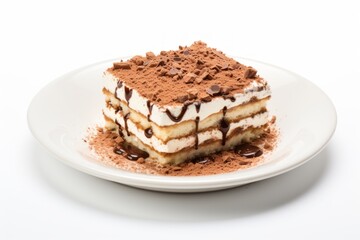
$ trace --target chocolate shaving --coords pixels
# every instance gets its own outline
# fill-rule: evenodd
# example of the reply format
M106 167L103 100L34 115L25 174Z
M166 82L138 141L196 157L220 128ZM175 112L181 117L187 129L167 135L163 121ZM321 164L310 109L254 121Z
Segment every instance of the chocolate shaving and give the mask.
M184 103L185 102L189 99L187 94L185 95L181 95L175 98L174 100L180 103Z
M251 78L255 78L257 73L257 70L256 70L251 67L250 67L248 68L247 68L244 74L244 78L246 79Z
M184 79L183 77L185 83L193 83L195 80L197 76L198 75L196 75L192 73L187 73L184 77Z
M222 65L221 70L228 70L229 69L229 65L226 63Z
M220 66L218 65L214 65L210 66L210 69L217 71L215 72L220 72Z
M198 94L198 98L203 102L210 102L212 100L211 96L210 96L205 92L201 92L199 93Z
M209 74L210 73L206 71L200 75L199 78L203 80L210 80L214 78Z
M207 93L212 96L216 96L220 95L222 90L220 86L218 85L212 85L211 87L207 89Z
M114 64L113 62L114 69L131 69L131 67L130 63L126 62L115 62Z

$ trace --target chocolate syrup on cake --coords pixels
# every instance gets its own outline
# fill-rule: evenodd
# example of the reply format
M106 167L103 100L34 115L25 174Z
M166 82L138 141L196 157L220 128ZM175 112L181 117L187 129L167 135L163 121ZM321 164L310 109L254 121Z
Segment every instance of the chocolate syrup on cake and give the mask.
M125 129L126 131L128 136L130 136L130 131L129 133L127 121L129 119L130 113L126 113L128 114L124 115L124 121Z
M201 105L201 102L200 101L196 101L194 102L195 108L197 113L199 113Z
M180 114L177 116L172 115L172 114L169 109L166 109L166 113L167 115L172 121L177 122L181 121L188 108L188 106L191 104L189 103L185 103L182 107Z
M123 82L119 80L117 83L117 86L115 88L115 98L119 100L120 101L121 101L117 95L117 90L123 86Z
M148 128L144 130L144 133L147 138L151 138L153 134L153 132L151 128Z
M223 117L220 121L219 126L219 130L221 131L222 135L222 145L225 145L226 141L227 132L229 131L230 126L226 119L225 120L226 111L227 113L227 108L226 105L223 109Z
M152 113L153 103L152 105L150 100L147 100L147 107L149 111L149 114L147 115L147 119L150 123L150 120L151 122L150 117Z
M124 136L122 132L122 127L118 121L117 120L116 118L115 121L115 122L118 127L118 132L121 137L125 137Z
M130 97L131 99L133 89L129 88L125 86L125 98L128 103L129 103Z
M198 137L198 133L199 119L201 118L197 117L196 116L195 123L195 149L198 149L199 142Z
M226 118L222 118L219 124L219 130L221 131L222 135L222 145L225 145L226 141L226 137L227 133L228 132L230 127L228 122L224 119Z

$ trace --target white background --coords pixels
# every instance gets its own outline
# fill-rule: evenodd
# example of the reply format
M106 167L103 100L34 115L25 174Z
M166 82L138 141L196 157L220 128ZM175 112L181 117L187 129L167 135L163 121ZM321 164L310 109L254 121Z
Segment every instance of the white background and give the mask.
M355 1L247 1L122 1L40 1L1 1L0 6L0 100L1 107L0 142L1 155L0 168L0 239L227 239L360 239L360 154L359 128L360 46L360 8ZM31 135L27 127L26 112L32 97L43 87L57 77L69 71L88 64L116 57L175 48L179 45L189 45L196 40L202 40L226 53L271 63L293 71L309 79L325 91L334 102L338 115L338 126L334 136L325 150L310 162L290 172L268 180L225 191L199 194L165 194L135 189L92 177L72 169L57 161L42 148Z

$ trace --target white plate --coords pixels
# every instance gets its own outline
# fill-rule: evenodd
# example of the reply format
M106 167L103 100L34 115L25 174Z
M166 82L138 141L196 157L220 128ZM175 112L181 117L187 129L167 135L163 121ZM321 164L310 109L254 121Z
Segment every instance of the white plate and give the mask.
M302 77L283 69L267 64L247 59L237 59L242 63L255 67L261 76L267 79L272 89L272 97L269 104L270 113L277 116L277 125L280 130L280 137L277 148L268 156L265 163L256 167L231 173L210 176L186 177L157 176L127 172L103 164L91 158L89 154L83 154L88 151L82 140L87 127L102 120L101 110L104 100L101 92L103 80L102 79L102 72L112 64L113 60L92 65L76 70L61 77L50 83L35 96L28 109L28 123L34 137L59 159L72 167L89 174L105 179L140 188L162 191L177 192L195 192L208 191L229 188L272 177L281 174L297 167L309 160L322 150L330 139L336 127L336 113L333 105L327 96L316 86Z

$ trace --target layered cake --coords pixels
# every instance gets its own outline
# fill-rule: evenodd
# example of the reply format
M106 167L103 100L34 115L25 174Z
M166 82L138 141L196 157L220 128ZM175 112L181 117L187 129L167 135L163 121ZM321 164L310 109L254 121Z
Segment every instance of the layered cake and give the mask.
M266 104L270 97L270 90L266 81L258 75L256 69L244 65L202 42L196 42L188 47L181 47L177 50L171 51L162 51L157 55L149 51L145 56L136 56L125 61L115 62L104 74L105 82L103 90L106 102L103 113L106 123L104 128L115 132L125 140L115 148L115 152L122 154L130 160L135 160L140 157L152 159L162 164L178 164L191 159L207 156L214 153L231 149L242 143L247 142L259 137L264 131L269 119Z

